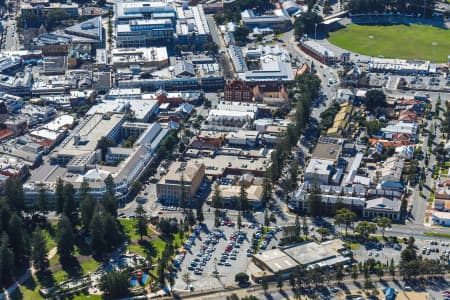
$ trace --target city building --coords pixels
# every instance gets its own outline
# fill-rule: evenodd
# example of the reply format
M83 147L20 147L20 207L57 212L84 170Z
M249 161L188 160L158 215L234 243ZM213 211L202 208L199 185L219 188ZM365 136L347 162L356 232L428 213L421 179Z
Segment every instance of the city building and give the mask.
M320 243L314 242L307 242L291 246L268 250L253 255L249 269L252 279L257 282L262 279L275 280L280 276L283 278L289 278L290 275L300 264L308 269L312 269L316 267L323 268L332 268L337 265L344 265L351 262L351 252L347 250L341 240L336 239Z
M302 41L300 44L300 48L305 52L318 60L324 64L330 65L334 65L337 62L338 58L333 51L330 50L324 47L316 42L312 40L305 40L307 41Z
M247 66L240 72L237 74L239 79L244 81L251 86L260 85L271 87L279 87L280 83L287 83L292 82L295 78L295 74L293 70L291 65L291 61L289 55L285 56L283 52L279 54L269 54L260 56L259 60L260 68L256 70L248 70Z
M253 100L253 96L252 89L248 86L247 86L245 82L237 80L234 80L229 82L225 85L224 92L224 100L226 101L247 102L252 102Z
M40 190L44 189L50 202L55 199L55 190L56 182L60 179L67 183L74 185L75 197L79 197L80 189L82 182L88 182L90 189L89 193L97 200L102 199L107 189L105 179L109 176L113 178L115 195L121 202L129 197L135 183L149 167L153 160L154 154L162 140L167 136L169 130L161 127L159 123L148 124L142 123L123 123L123 115L117 114L106 115L96 114L88 117L71 132L61 144L61 147L55 149L50 155L51 163L45 163L31 173L31 176L24 185L24 191L27 201L34 201L38 199ZM109 147L105 155L112 165L101 164L101 150L96 148L98 140L104 136L114 139L120 138L123 129L125 133L134 127L138 137L130 150L116 149L119 147Z
M282 32L288 30L292 25L289 14L283 9L277 9L273 10L272 14L257 15L250 9L241 12L242 24L252 30L255 28L270 28L278 32Z
M0 92L17 96L27 96L31 95L31 93L33 82L33 76L31 70L27 68L22 72L18 72L15 76L11 76L3 75L0 84Z
M368 68L370 72L380 73L384 73L389 72L406 75L424 74L425 75L436 72L436 66L428 61L416 60L391 59L385 58L371 57L368 64Z
M175 40L178 45L195 45L199 46L208 42L210 36L210 32L202 5L190 6L184 0L181 6L176 6L174 2L170 1L144 1L140 2L126 2L116 3L114 7L116 30L116 39L117 47L145 47L157 45L171 45Z
M195 195L203 181L205 174L205 165L200 163L200 164L188 162L189 163L179 162L173 162L170 166L166 174L162 176L156 187L157 197L160 201L164 201L181 205L180 201L183 196L186 203L183 205L187 205L193 201Z
M401 217L401 200L397 198L392 199L384 197L372 199L366 201L366 205L363 212L365 218L373 219L377 217L386 217L394 221L399 221Z
M118 24L116 27L116 43L117 47L147 47L157 45L164 45L171 44L174 39L174 30L172 20L168 19L136 19L134 20L130 20L128 24ZM121 4L119 3L115 5Z
M111 62L115 68L122 67L131 67L134 65L138 65L148 67L161 68L165 67L169 65L169 60L167 51L166 47L151 47L147 48L142 47L138 48L119 48L111 50Z
M210 31L202 5L192 6L188 6L186 1L184 1L181 7L176 8L177 19L176 26L176 38L177 44L186 45L202 45L208 42L210 37Z
M61 11L65 13L68 18L75 18L79 16L78 4L74 3L58 3L50 2L47 0L43 0L41 1L37 1L21 2L20 5L21 14L25 19L29 17L37 17L41 19L45 19L50 12L56 12Z

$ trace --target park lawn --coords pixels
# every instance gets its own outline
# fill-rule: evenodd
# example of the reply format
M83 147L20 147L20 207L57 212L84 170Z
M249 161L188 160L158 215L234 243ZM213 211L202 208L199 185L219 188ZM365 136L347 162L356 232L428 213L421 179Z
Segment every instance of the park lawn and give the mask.
M146 256L153 257L151 258L157 259L161 258L162 253L167 243L163 240L159 238L157 238L150 241L150 242L146 240L140 241L139 240L137 244L133 244L126 246L128 251L136 253L145 257Z
M360 248L361 246L361 244L357 242L354 242L346 241L345 244L346 247L352 250L356 250Z
M432 60L438 62L445 62L449 53L450 45L450 30L443 29L430 26L413 24L407 25L363 25L351 24L342 29L329 33L329 41L338 46L345 49L362 54L373 56L383 56L387 58L418 59ZM369 36L374 37L369 40ZM434 42L438 44L432 46Z
M56 243L55 239L56 237L51 235L51 233L47 230L42 230L42 232L46 239L47 250L51 250L52 248L56 247Z
M94 300L99 300L103 299L102 296L98 295L94 295L78 294L80 295L76 295L71 299L76 300L83 300L87 299Z
M85 259L80 262L81 272L82 270L82 275L85 275L89 273L89 272L93 272L97 270L100 265L100 262L96 261L94 258L90 257L87 259ZM66 270L60 269L58 270L57 270L52 273L53 275L54 280L58 283L67 280L71 277ZM59 261L59 256L58 259Z
M131 240L137 240L139 239L139 235L136 232L135 228L136 220L130 219L120 219L120 223L123 227L124 232L130 239Z
M25 283L18 288L11 296L11 299L15 300L24 299L28 299L32 300L39 299L43 299L43 297L39 294L39 290L41 286L34 275L33 277L24 282Z
M124 233L128 236L131 241L135 240L139 240L140 238L136 231L136 224L137 220L133 219L120 219L120 223L123 227ZM148 234L146 235L150 236L155 234L155 232L149 228L148 229Z
M185 239L181 237L179 233L177 233L173 235L173 245L175 249L177 249L181 247L182 247L183 243L183 239Z
M450 238L450 232L449 234L443 233L428 232L424 232L424 235L434 237L446 238Z

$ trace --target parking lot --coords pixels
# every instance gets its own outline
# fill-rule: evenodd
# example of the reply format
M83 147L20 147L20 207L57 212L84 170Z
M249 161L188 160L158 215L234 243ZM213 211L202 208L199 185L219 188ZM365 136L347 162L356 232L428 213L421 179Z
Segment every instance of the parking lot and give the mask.
M377 260L383 263L389 262L393 258L395 263L399 263L400 259L400 255L405 246L404 244L394 244L379 243L375 244L363 245L358 249L354 250L355 260L363 262L370 258ZM417 248L417 253L428 259L444 259L448 260L450 255L450 245L448 241L434 240L416 240L415 244Z
M414 76L392 74L372 73L368 75L369 77L369 81L370 85L375 86L383 86L389 89L393 90L402 85L412 89L423 90L435 91L444 90L450 87L450 80L443 75L431 76L420 75Z
M263 229L252 223L245 223L243 228L239 232L234 223L225 221L222 226L216 230L210 229L205 224L197 225L195 229L184 246L186 251L177 256L174 263L178 270L176 282L174 288L178 290L199 290L221 288L228 286L235 286L234 278L237 273L242 272L246 272L252 253L256 251L259 247L268 248L275 246L279 242L276 238L277 230L270 231L271 233L263 234ZM255 247L251 247L253 239ZM188 282L185 281L188 275Z

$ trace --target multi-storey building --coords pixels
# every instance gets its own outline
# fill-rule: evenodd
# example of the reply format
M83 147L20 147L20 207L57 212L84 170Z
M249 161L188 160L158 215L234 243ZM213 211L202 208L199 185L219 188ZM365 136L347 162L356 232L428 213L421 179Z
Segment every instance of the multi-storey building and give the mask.
M170 167L167 173L162 177L157 185L157 197L161 200L179 204L181 198L183 193L187 205L193 199L195 194L198 190L203 180L205 173L205 164L199 164L180 162L175 162Z

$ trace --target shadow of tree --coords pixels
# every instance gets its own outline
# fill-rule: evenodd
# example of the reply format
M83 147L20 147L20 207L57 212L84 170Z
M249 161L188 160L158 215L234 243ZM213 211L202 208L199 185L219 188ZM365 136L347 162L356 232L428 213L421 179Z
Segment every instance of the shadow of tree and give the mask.
M70 256L72 257L62 259L61 257L60 262L63 270L68 274L70 278L83 276L82 275L83 271L79 262L74 256Z
M35 274L37 279L41 286L46 287L51 287L55 285L55 281L52 272L49 270L45 270L47 271L40 271ZM34 284L36 284L35 282Z
M150 241L144 240L140 240L142 241L138 241L138 244L143 247L145 255L149 257L156 257L158 253L157 253L156 249L152 244Z

